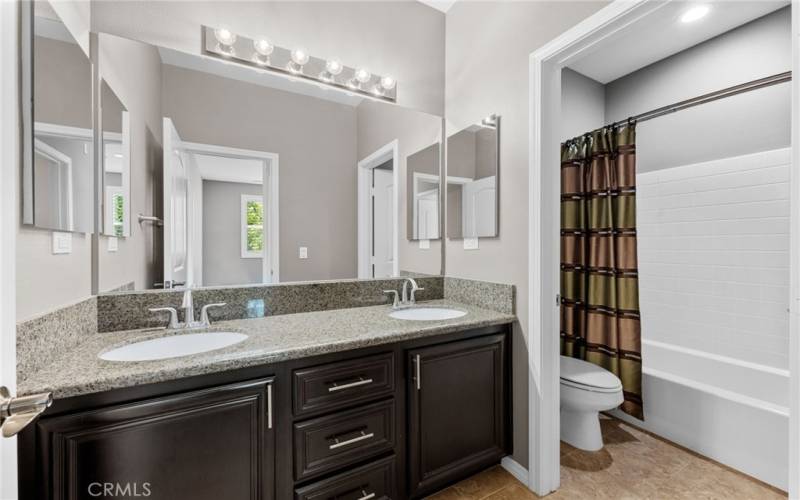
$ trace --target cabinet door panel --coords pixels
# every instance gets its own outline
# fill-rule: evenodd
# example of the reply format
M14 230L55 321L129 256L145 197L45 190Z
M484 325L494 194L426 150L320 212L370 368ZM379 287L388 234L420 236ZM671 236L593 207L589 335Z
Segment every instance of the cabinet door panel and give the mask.
M274 496L274 464L273 433L270 415L272 379L262 379L174 395L70 415L41 420L38 425L43 463L47 464L47 498L71 500L113 497L131 498L140 496L155 500L217 500L271 500Z
M505 335L495 335L418 349L408 353L409 383L409 437L410 487L413 497L429 493L442 486L498 461L507 451L507 388Z

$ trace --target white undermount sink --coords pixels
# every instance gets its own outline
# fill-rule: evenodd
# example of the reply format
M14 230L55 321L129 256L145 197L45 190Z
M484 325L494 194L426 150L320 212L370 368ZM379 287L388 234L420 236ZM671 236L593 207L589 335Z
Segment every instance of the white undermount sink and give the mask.
M248 336L242 333L226 332L201 332L195 333L178 334L134 343L106 351L98 355L100 359L111 361L151 361L192 355L224 348L244 341Z
M390 317L398 319L417 321L423 321L444 320L458 318L466 315L467 312L455 309L434 307L412 307L404 309L399 309L394 311L389 314Z

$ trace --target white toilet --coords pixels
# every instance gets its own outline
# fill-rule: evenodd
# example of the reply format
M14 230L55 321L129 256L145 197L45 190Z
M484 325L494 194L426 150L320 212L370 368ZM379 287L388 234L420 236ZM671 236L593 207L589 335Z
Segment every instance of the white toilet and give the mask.
M592 363L569 357L561 356L560 369L560 430L561 440L579 449L590 451L602 450L603 443L599 420L599 412L616 408L624 401L621 381L617 376L607 370Z

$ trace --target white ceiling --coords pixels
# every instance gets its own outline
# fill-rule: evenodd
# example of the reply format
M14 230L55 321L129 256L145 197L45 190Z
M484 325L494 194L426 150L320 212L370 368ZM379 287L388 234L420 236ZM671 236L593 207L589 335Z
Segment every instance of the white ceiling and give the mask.
M364 99L362 97L305 81L295 80L269 72L214 58L158 47L162 63L170 65L207 73L231 79L289 92L327 100L351 106L356 106Z
M417 0L420 2L442 12L446 13L452 6L457 0Z
M245 183L252 184L262 184L263 164L262 160L223 157L196 153L193 155L201 177L205 180Z
M596 46L580 60L569 64L570 68L592 79L604 84L608 83L653 63L710 39L734 28L772 12L789 4L788 0L777 1L773 0L755 1L719 1L708 3L711 9L708 15L701 19L691 23L684 23L679 19L689 8L698 3L684 1L666 2L622 35L612 37ZM616 54L613 58L591 56L598 51L608 54Z

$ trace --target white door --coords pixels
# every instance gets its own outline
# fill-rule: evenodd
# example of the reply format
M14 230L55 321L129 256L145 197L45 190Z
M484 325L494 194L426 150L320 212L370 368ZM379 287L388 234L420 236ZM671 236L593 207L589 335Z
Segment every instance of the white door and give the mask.
M372 192L373 208L372 228L373 270L373 277L377 278L392 277L394 264L394 222L393 211L394 203L393 194L394 190L393 179L393 171L388 169L372 168L373 178L373 188Z
M188 238L188 175L183 144L178 133L170 119L165 117L163 124L163 176L164 182L163 189L164 203L163 232L164 262L164 288L186 285L190 277Z
M496 232L496 176L491 176L466 183L463 188L463 224L465 237L477 237L494 236Z
M417 218L416 222L417 230L417 238L421 240L438 239L438 189L434 189L417 194Z

